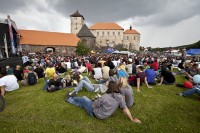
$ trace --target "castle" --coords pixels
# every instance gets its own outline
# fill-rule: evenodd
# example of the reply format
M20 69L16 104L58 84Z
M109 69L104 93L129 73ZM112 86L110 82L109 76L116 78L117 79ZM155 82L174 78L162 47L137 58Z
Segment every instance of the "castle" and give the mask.
M113 47L115 49L122 50L123 47L130 51L139 50L140 42L140 33L135 30L130 26L130 29L124 31L122 27L115 23L97 23L93 25L88 28L84 21L85 20L84 16L80 14L77 10L74 14L70 15L71 21L71 33L50 32L48 31L32 30L22 29L18 30L15 23L12 23L11 27L14 29L12 30L13 36L13 40L15 45L11 45L11 41L8 22L6 21L7 19L0 21L0 47L0 58L5 57L5 55L1 54L1 51L7 51L8 53L12 52L12 48L17 51L22 51L23 53L40 52L45 52L51 49L55 52L61 53L65 53L70 55L75 53L76 47L79 41L81 41L87 45L91 50L96 50L100 49L103 50L109 47ZM3 46L7 45L9 49L5 50ZM11 22L15 22L12 19Z
M72 33L78 36L81 40L83 42L89 47L92 49L95 49L95 47L100 48L105 46L114 47L121 44L125 48L130 51L136 50L139 51L140 43L140 33L134 29L130 26L130 29L124 31L124 30L122 27L115 23L107 23L105 22L101 23L97 23L88 28L86 24L84 22L85 19L84 16L79 13L78 10L74 13L75 14L70 15L71 21L71 33Z

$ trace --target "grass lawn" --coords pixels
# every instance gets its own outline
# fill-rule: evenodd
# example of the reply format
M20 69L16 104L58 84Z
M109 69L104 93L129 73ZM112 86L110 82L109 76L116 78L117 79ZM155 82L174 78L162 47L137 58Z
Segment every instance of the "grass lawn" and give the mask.
M134 133L132 132L145 133L177 133L181 132L190 133L200 133L200 103L199 98L197 95L187 98L174 95L183 91L186 89L176 87L173 85L169 85L153 86L153 89L149 89L144 85L142 86L141 93L137 92L135 87L133 87L135 99L135 105L130 108L131 113L142 121L142 124L136 124L131 122L128 118L124 116L123 111L119 109L109 118L105 120L101 120L88 116L85 110L65 102L64 99L65 94L73 90L72 88L65 89L52 93L48 93L42 90L44 83L43 79L40 79L38 84L33 86L21 86L19 90L7 93L5 97L6 103L5 111L0 113L0 132L20 132L18 133L27 132L25 133L34 132L75 132L92 133L101 132L108 133L127 132ZM87 96L90 98L94 97L94 93L83 90L77 96ZM177 83L182 83L186 80L179 75L175 77Z

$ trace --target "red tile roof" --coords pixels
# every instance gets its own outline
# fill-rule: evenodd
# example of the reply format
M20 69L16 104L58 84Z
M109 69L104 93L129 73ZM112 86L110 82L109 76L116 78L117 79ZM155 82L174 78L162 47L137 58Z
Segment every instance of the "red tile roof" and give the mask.
M20 42L20 44L38 45L50 45L67 46L77 46L77 44L80 40L75 34L67 33L50 32L44 31L28 30L19 30L19 34L21 35Z
M97 23L89 28L92 30L124 30L122 27L115 23Z
M139 32L133 29L131 30L127 30L123 33L126 34L141 34Z

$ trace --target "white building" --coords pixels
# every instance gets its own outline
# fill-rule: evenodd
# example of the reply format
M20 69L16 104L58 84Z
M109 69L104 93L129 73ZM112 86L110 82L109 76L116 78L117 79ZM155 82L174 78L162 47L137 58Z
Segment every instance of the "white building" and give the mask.
M97 23L93 25L89 28L94 36L96 37L96 44L94 44L98 47L105 46L110 46L112 47L122 44L124 48L126 48L131 51L136 50L140 51L139 50L140 44L140 33L134 29L130 26L130 29L125 31L124 30L123 28L116 23L110 22L111 23L104 22L100 22L102 23ZM78 34L78 33L84 24L84 17L77 10L74 14L70 15L71 19L71 33Z

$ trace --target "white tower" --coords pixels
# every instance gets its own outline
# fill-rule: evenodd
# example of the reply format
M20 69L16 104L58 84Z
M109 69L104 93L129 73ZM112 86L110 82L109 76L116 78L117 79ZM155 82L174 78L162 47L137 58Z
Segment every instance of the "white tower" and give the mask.
M70 15L71 21L71 33L74 33L76 35L80 30L84 24L84 19L83 15L81 15L78 11L78 9L74 14Z

